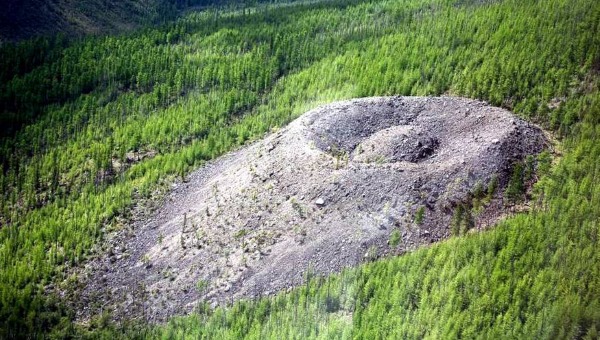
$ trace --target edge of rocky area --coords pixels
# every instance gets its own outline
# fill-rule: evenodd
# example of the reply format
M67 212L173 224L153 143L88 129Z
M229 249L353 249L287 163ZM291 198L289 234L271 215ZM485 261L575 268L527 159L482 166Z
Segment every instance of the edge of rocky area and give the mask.
M201 300L219 304L238 299L272 294L302 284L307 270L323 276L389 254L399 254L462 233L494 224L507 210L501 195L508 184L514 165L543 150L549 145L541 129L520 119L504 109L493 107L481 101L451 97L374 97L337 102L311 110L284 128L260 141L223 156L190 174L185 182L176 184L152 217L135 222L133 235L118 231L107 243L108 251L92 260L81 270L83 283L77 308L83 321L102 310L111 310L117 318L141 317L151 321L163 321L172 315L189 313Z

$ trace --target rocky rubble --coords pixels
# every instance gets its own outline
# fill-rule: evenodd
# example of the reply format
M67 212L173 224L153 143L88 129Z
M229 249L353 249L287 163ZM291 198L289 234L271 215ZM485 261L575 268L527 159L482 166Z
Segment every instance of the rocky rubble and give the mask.
M455 206L466 199L476 184L487 186L493 176L498 179L500 191L505 187L513 164L544 149L546 142L541 130L506 111L478 101L448 97L377 97L333 103L308 112L284 128L260 141L220 158L191 174L185 183L179 183L151 218L135 223L133 235L113 238L112 250L88 263L80 313L82 318L106 309L112 309L117 317L143 317L153 321L161 321L172 315L188 313L202 300L217 304L239 298L270 294L301 284L308 269L318 274L327 274L390 253L401 253L451 236L450 223ZM480 215L492 220L501 214L502 201L497 196ZM388 242L394 229L400 236L399 243L391 247ZM414 220L419 209L422 219Z

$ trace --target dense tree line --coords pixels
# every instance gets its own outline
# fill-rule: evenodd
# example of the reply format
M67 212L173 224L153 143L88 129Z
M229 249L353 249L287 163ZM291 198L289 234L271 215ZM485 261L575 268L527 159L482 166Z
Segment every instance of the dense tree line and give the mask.
M0 337L49 331L74 333L70 312L45 292L48 285L65 285L77 278L67 278L68 268L82 263L107 231L118 227L136 198L147 197L204 162L284 124L318 104L351 97L375 95L461 95L482 99L509 109L554 131L564 141L564 156L552 170L541 171L534 212L515 216L491 231L454 240L402 257L378 262L326 279L314 279L309 285L286 295L249 302L172 321L165 329L144 329L146 335L224 337L366 337L495 337L512 332L517 337L592 336L600 325L596 242L600 212L598 128L600 53L600 7L593 0L529 2L516 1L472 2L441 0L379 1L335 1L243 10L190 12L173 23L127 35L85 39L75 43L63 43L60 38L3 46L1 56L0 108L2 120L15 126L10 136L0 140L0 225Z

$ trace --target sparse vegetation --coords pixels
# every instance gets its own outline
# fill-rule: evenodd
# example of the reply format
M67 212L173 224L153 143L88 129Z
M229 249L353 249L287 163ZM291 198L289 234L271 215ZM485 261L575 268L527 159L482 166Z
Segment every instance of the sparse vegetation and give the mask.
M151 261L148 255L146 255L148 254L144 255L142 259L142 263L143 263L145 267L149 267L151 265Z
M390 237L389 242L390 246L395 248L396 247L398 246L401 240L401 233L399 229L394 229L391 234Z
M0 116L14 128L0 143L0 338L39 337L48 333L57 338L84 336L96 337L305 338L313 337L394 338L503 338L594 338L600 326L599 239L600 89L600 3L592 0L505 1L375 0L369 2L336 0L248 12L192 12L167 25L121 36L87 38L68 44L46 40L2 45L0 52ZM215 157L284 124L319 103L346 98L376 95L430 95L446 93L478 98L509 109L552 130L563 143L562 158L553 165L549 152L539 155L537 164L536 209L509 218L491 231L466 235L401 257L375 262L329 278L313 278L306 286L271 298L238 302L231 306L176 319L161 327L115 327L105 315L86 330L73 323L74 314L44 288L49 284L61 285L67 278L68 268L82 264L108 228L117 229L116 216L130 217L132 203ZM522 165L514 171L506 195L514 203L523 199L527 167ZM469 208L458 205L453 224L455 235L463 235L472 226ZM490 200L500 184L492 178L485 193ZM547 105L557 98L564 98L558 106Z
M378 255L377 247L372 245L367 249L367 251L364 256L366 261L374 261L377 259Z
M300 218L305 219L306 217L305 209L302 206L296 199L295 197L292 197L290 200L292 207L298 214Z
M241 229L235 234L235 238L237 239L241 239L245 237L248 233L249 232L245 229Z
M207 287L208 287L208 283L204 280L199 280L196 285L196 287L197 291L201 294L203 294Z
M472 209L475 214L478 214L487 203L490 201L486 199L487 197L484 187L481 181L478 181L472 189L470 197L471 201Z
M451 228L453 236L459 236L463 234L468 230L469 224L469 220L470 210L467 206L466 208L464 203L460 203L455 207L451 223Z
M525 177L524 179L525 166L521 163L517 163L514 167L511 178L508 183L507 188L505 192L505 196L510 204L516 204L520 202L524 199L525 189Z
M423 223L423 222L425 214L425 207L423 206L421 206L416 209L416 210L414 218L414 223L418 225L424 224Z

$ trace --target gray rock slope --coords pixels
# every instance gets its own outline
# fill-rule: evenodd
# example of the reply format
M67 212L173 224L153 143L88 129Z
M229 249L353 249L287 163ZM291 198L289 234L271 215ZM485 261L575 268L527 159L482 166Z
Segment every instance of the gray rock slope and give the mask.
M402 252L449 237L453 206L464 200L477 182L487 185L492 176L498 176L501 188L505 186L514 162L541 151L546 143L542 131L505 110L474 100L449 97L376 97L333 103L308 112L284 128L261 141L231 153L194 172L170 194L152 218L136 225L134 236L117 238L113 251L89 263L81 315L99 311L90 309L93 301L103 309L114 308L117 316L144 316L151 320L160 321L171 315L189 312L201 300L220 303L238 298L274 293L302 283L304 275L308 269L318 274L336 272L376 256ZM399 245L392 247L387 243L394 229L402 235ZM423 223L415 223L415 214L421 208L424 212ZM494 220L500 212L482 213ZM498 210L501 205L492 203L487 208Z

